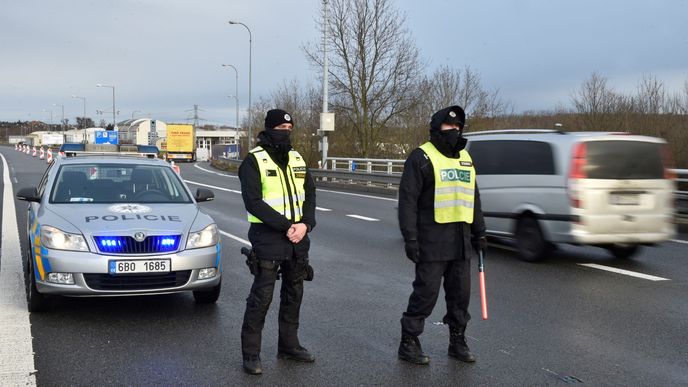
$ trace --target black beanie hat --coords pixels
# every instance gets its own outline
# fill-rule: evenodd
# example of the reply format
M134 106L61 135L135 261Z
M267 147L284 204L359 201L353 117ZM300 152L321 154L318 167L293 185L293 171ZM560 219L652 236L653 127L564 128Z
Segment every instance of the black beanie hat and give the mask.
M440 130L442 123L451 124L458 124L461 130L463 129L465 122L465 113L463 109L459 105L455 105L440 110L433 114L430 124L430 130Z
M267 112L265 119L265 128L270 129L274 128L284 123L290 123L293 125L294 123L291 115L285 111L280 109L272 109Z

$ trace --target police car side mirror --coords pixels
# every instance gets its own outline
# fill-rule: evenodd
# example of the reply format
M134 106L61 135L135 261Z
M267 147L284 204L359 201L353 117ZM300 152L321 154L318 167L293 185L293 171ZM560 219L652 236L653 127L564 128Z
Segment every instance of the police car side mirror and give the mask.
M199 188L196 192L195 197L196 202L203 202L210 201L214 200L214 194L211 190L203 188Z
M28 188L24 188L20 189L16 195L17 199L30 202L40 202L41 198L38 194L37 188L35 187L30 187Z

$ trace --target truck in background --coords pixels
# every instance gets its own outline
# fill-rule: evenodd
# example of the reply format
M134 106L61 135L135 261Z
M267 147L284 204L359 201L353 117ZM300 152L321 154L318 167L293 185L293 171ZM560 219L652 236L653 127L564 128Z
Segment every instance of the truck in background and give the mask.
M64 138L63 133L57 132L37 131L29 134L25 136L26 141L25 142L26 144L34 146L58 146L64 143Z
M194 127L190 124L167 124L166 140L163 146L167 151L167 160L196 162L196 139Z

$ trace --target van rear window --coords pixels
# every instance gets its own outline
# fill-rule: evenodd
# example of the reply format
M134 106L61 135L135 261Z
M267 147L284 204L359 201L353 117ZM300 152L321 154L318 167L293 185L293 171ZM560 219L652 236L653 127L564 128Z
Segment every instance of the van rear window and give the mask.
M515 174L530 175L555 175L555 167L551 145L545 142L526 140L490 140L469 142L469 151L478 175L511 175Z
M635 141L588 141L586 150L587 158L585 168L588 178L597 179L663 179L664 173L661 151L662 144L658 143Z

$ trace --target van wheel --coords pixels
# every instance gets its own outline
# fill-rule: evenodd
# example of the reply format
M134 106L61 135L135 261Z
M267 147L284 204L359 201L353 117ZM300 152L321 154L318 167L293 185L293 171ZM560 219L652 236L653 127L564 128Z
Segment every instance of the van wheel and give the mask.
M213 287L208 290L198 290L193 292L194 299L197 304L209 304L214 303L218 300L221 290L221 281L219 284Z
M537 220L531 217L524 217L519 220L517 226L515 236L518 253L521 259L528 262L535 262L543 259L549 248L549 244L545 240Z
M30 257L26 265L25 278L28 312L35 313L45 312L49 310L51 306L51 303L48 297L38 292L36 284L36 279L33 267L33 259Z
M640 250L640 246L636 245L612 245L607 247L608 251L615 257L619 259L625 259L629 258L634 255Z

